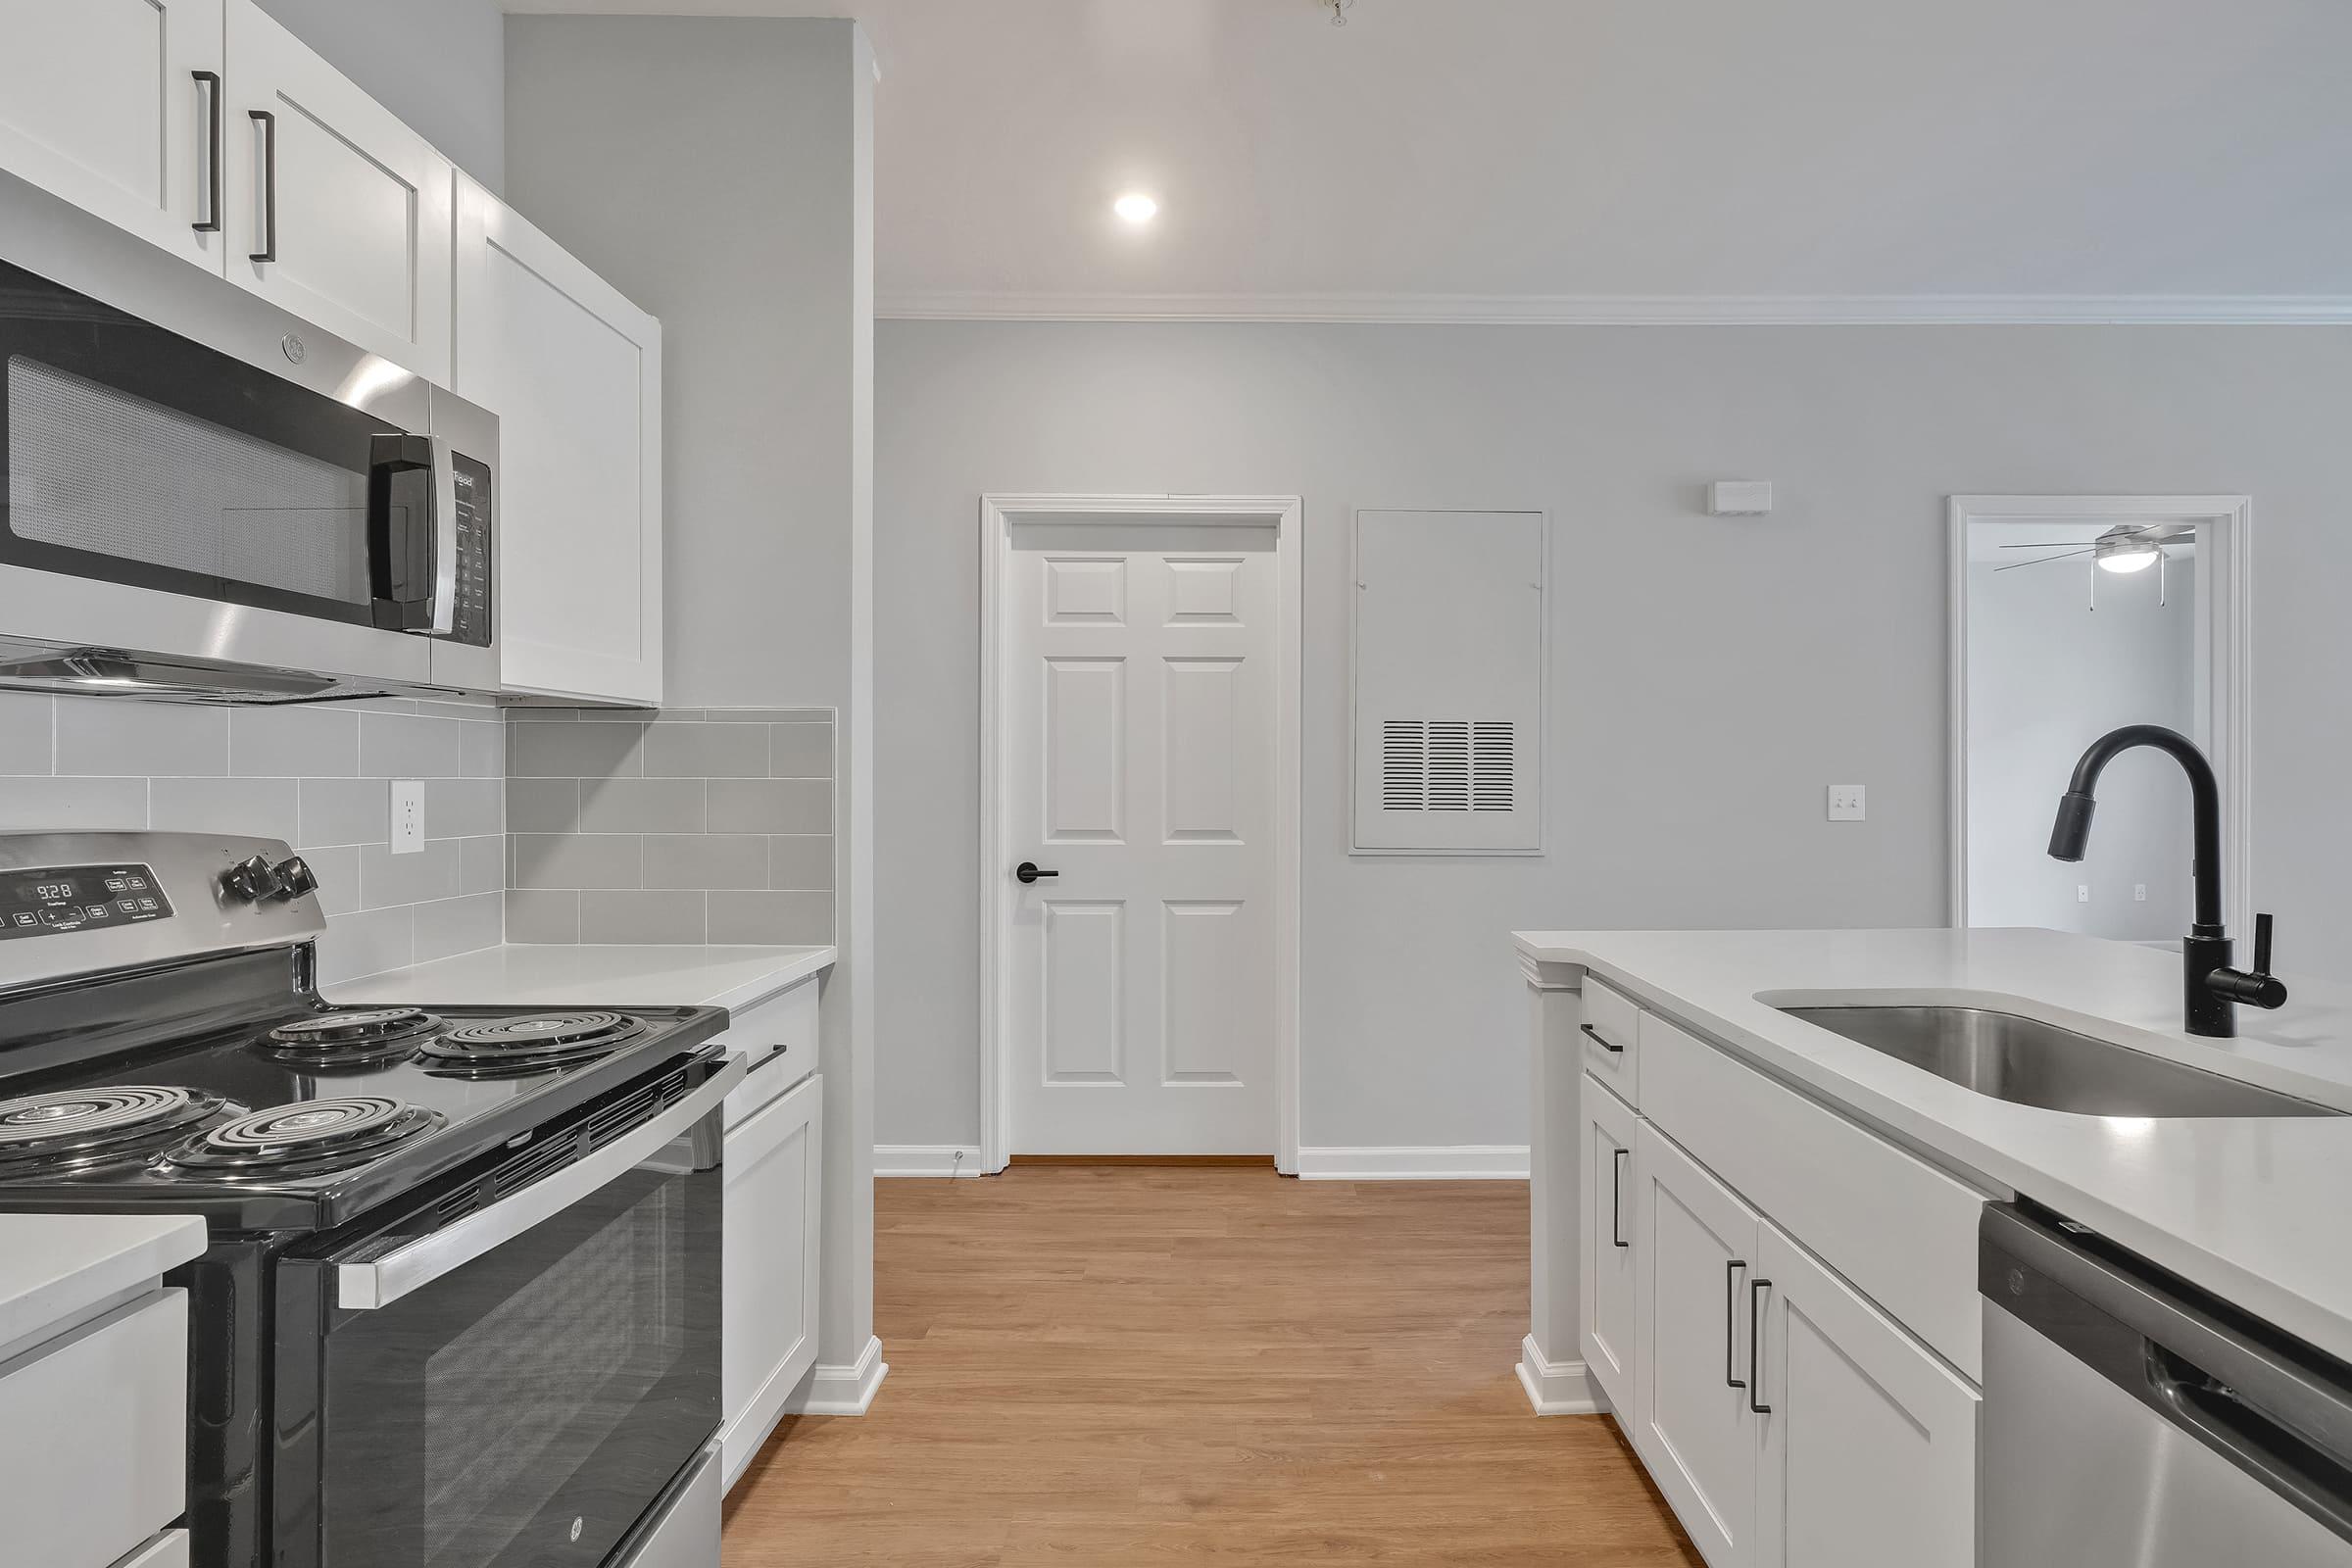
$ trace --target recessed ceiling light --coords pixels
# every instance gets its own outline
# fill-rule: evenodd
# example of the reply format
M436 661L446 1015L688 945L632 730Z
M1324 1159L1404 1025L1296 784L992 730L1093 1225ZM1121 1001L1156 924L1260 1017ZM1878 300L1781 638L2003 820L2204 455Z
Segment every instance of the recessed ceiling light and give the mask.
M1152 196L1140 192L1129 192L1118 197L1113 204L1113 212L1127 223L1140 225L1152 220L1158 211L1158 203Z

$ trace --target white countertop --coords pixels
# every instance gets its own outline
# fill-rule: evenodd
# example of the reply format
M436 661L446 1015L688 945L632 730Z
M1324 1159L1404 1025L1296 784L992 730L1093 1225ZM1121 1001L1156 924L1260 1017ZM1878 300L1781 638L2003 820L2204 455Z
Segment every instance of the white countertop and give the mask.
M350 1004L566 1006L714 1005L735 1009L748 1008L831 966L837 957L833 947L594 945L564 946L504 945L324 987L328 1001Z
M2277 1013L2239 1007L2236 1040L2202 1040L2180 1032L2180 956L2143 947L2040 930L1982 930L1521 932L1514 939L1527 959L1584 968L1766 1069L1988 1186L2027 1195L2338 1357L2352 1357L2352 1117L2145 1119L2089 1117L2018 1105L1977 1094L1781 1012L1757 996L1798 1005L1812 993L1871 991L1881 1003L1990 1004L2352 1110L2352 988L2286 975L2291 1000Z
M0 1214L0 1347L25 1346L78 1319L107 1298L141 1286L204 1252L209 1235L204 1220L193 1216L146 1216L127 1214Z

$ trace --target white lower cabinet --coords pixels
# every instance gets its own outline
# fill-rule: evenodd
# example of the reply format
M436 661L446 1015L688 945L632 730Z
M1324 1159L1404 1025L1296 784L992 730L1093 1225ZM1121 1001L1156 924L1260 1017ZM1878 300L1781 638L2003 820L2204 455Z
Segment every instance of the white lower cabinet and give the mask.
M722 1270L722 1480L731 1488L778 1421L790 1395L814 1361L817 1339L821 1196L822 1078L814 1074L726 1131Z
M1638 1130L1639 1186L1637 1243L1639 1343L1632 1443L1697 1547L1713 1568L1742 1568L1756 1560L1755 1528L1759 1435L1750 1402L1751 1336L1747 1331L1761 1225L1757 1213L1646 1123Z
M1582 1085L1581 1166L1585 1186L1583 1341L1588 1369L1619 1415L1634 1448L1711 1568L1971 1568L1976 1560L1979 1389L1652 1123L1588 1074ZM1726 1059L1720 1071L1747 1070Z
M1639 1344L1638 1281L1634 1241L1639 1178L1636 1112L1590 1072L1581 1081L1580 1161L1585 1206L1581 1315L1583 1347L1587 1369L1617 1410L1632 1409Z
M1760 1244L1758 1291L1765 1303L1756 1394L1772 1413L1762 1418L1755 1556L1760 1568L1974 1568L1978 1419L1982 1396L1768 1222Z

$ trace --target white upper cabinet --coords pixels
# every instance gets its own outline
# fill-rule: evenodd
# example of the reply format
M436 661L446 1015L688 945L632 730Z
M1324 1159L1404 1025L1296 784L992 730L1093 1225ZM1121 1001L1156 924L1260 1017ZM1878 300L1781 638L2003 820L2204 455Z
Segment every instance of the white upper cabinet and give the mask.
M472 180L460 178L452 391L493 411L500 418L501 641L505 686L518 692L657 707L662 698L661 324Z
M225 35L229 92L226 130L227 276L271 302L427 379L446 384L449 378L453 166L414 131L248 0L227 0Z
M222 0L0 0L0 168L131 232L218 271L228 236L220 231L213 127L229 110L222 100Z

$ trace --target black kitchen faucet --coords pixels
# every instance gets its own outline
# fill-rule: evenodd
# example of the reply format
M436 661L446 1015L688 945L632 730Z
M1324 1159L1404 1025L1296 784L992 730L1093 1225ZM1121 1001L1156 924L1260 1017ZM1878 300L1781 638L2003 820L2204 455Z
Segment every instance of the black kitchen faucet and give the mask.
M2211 1037L2233 1037L2237 1003L2277 1009L2288 999L2285 985L2270 973L2272 916L2257 914L2253 969L2231 968L2232 943L2225 931L2222 915L2219 784L2209 761L2191 740L2167 727L2143 724L2121 727L2096 740L2080 759L2057 812L2048 848L2051 858L2071 862L2082 859L2096 802L2092 792L2106 763L2127 750L2146 745L2171 755L2186 772L2192 793L2194 911L2192 929L2184 940L2184 1030L2190 1034Z

